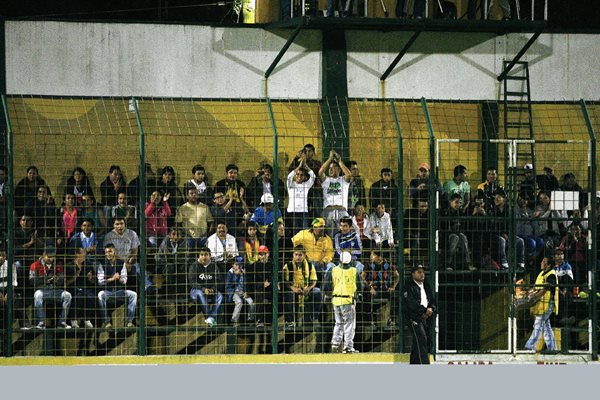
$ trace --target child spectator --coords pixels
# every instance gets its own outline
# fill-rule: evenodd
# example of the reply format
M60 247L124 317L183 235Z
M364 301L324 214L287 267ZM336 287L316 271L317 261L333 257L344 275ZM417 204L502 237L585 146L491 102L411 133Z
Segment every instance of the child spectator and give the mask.
M235 326L237 326L243 303L246 302L249 308L247 315L247 321L250 322L254 321L254 317L255 307L253 299L247 289L248 285L245 278L245 270L241 264L242 258L238 257L233 262L227 273L226 288L227 300L235 303L234 310L231 319L231 323Z

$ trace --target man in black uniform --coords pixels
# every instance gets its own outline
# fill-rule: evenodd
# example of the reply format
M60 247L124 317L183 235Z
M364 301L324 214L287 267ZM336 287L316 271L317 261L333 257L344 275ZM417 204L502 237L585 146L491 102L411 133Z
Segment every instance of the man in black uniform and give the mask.
M436 309L433 294L429 286L425 282L425 269L423 265L416 265L411 268L411 276L405 284L403 295L403 304L402 308L408 328L412 335L412 348L410 358L410 364L429 364L428 348L429 350L428 338L431 325L432 317Z

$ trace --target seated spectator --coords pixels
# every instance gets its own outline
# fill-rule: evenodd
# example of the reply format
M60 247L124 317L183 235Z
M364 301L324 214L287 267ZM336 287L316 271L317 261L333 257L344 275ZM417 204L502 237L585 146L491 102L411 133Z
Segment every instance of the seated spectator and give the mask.
M171 210L175 218L177 208L182 204L182 200L183 196L177 185L175 177L175 172L172 166L166 166L162 169L161 178L157 180L157 190L164 195L169 194L168 202ZM173 218L169 217L169 224L173 223Z
M146 204L144 212L146 220L146 234L148 243L150 247L155 248L159 246L163 239L167 235L168 219L171 215L171 210L168 201L170 197L169 193L165 193L163 197L159 191L154 191L150 197L150 201Z
M527 207L531 210L533 210L536 204L537 189L537 185L533 170L533 164L529 163L524 165L523 169L524 171L524 180L520 183L519 188L519 195L524 198L527 202Z
M29 267L42 253L44 246L44 242L33 227L33 221L31 217L24 215L19 218L19 226L14 230L15 262L17 263L18 281L18 286L23 298L30 298L29 294L27 290L28 288L26 284L29 276Z
M566 211L552 210L550 206L551 205L550 194L545 192L539 192L537 199L537 203L533 213L534 223L534 229L537 235L543 239L547 248L552 249L558 246L562 236L566 235L566 229L569 223L567 220L567 215Z
M416 177L412 179L409 183L409 187L408 191L409 197L413 203L413 207L417 208L417 201L424 199L428 201L430 193L430 167L429 163L424 162L419 165L418 170ZM435 189L443 193L443 189L437 178L434 178Z
M359 167L357 162L353 160L348 162L348 167L351 173L352 179L349 186L348 195L348 211L350 215L354 215L356 204L366 204L366 193L363 179L360 175Z
M249 221L246 227L246 235L239 240L238 249L243 249L243 255L246 265L251 265L255 263L258 259L258 250L261 245L261 241L259 239L257 235L258 226L256 222L252 221Z
M87 261L87 252L85 248L80 247L76 248L71 260L66 269L66 289L72 294L71 323L71 328L80 328L79 320L84 320L84 328L94 328L92 321L95 320L96 301L98 292L96 283L97 279L96 273L95 264Z
M162 292L166 294L173 294L178 295L187 293L186 287L186 271L187 261L191 252L180 228L173 227L169 229L169 235L164 238L158 249L155 258L157 272L165 276L165 287Z
M419 198L416 203L416 207L410 209L405 212L405 217L404 227L407 243L406 247L410 248L410 255L413 260L413 263L424 264L429 258L429 210L427 198Z
M7 174L8 172L6 167L0 164L0 240L4 240L8 236L7 209L7 190L6 192L7 184Z
M126 227L125 219L121 217L115 217L113 225L113 230L107 233L104 238L104 248L106 249L107 244L113 244L116 250L116 256L118 260L124 263L129 278L127 280L129 289L137 289L137 275L139 272L139 265L137 261L140 243L139 238L136 232ZM150 286L149 282L149 274L147 274L146 290Z
M248 281L253 287L252 291L254 302L256 305L256 323L257 327L262 327L266 323L270 323L272 314L271 309L266 306L272 303L273 299L273 265L269 257L269 249L266 245L261 245L258 250L258 259L253 266L252 271L248 272L249 277ZM279 261L283 264L283 260Z
M28 166L26 176L17 183L14 189L14 206L17 214L21 214L31 211L26 209L27 203L35 199L37 195L38 189L41 186L46 187L48 192L48 196L51 197L51 193L44 179L40 177L38 170L36 166Z
M385 205L382 202L376 205L376 211L371 215L370 222L370 236L376 247L380 248L391 249L395 247L393 228L390 216L386 211Z
M37 188L37 192L35 198L27 202L26 207L27 211L27 215L33 218L33 224L38 233L38 237L46 243L53 246L56 235L56 229L59 224L57 220L57 212L55 202L53 198L50 194L50 190L47 186L43 185Z
M74 167L72 174L68 179L66 185L64 189L64 195L71 194L75 196L75 203L77 207L83 206L83 196L94 196L93 191L88 177L84 169L80 167Z
M234 259L227 273L226 284L227 301L235 304L231 319L231 323L235 326L237 326L244 301L248 305L247 320L249 323L254 321L255 308L254 301L248 289L248 284L245 275L245 270L241 262L242 258L240 257Z
M494 197L494 206L490 213L493 218L493 226L492 230L495 236L497 242L498 260L504 270L509 268L507 253L510 240L509 239L509 211L508 206L506 203L506 195L503 189L497 191L497 193ZM516 272L525 272L525 258L524 241L521 237L517 236L514 238L515 246L515 252L517 265Z
M322 306L322 295L321 290L317 287L317 272L314 265L306 259L306 250L301 246L296 246L293 250L293 256L292 260L283 266L283 278L282 285L284 289L285 303L285 317L286 327L291 328L295 326L295 314L299 311L300 307L304 307L308 304L312 309L308 314L305 310L305 315L310 314L312 322L318 322Z
M213 198L213 205L209 208L214 219L222 221L226 224L229 232L235 233L237 229L238 221L242 221L244 218L244 213L243 208L233 207L234 199L232 194L228 197L226 199L224 193L220 192L215 192Z
M452 271L460 266L466 266L466 268L472 271L477 269L472 265L471 252L470 254L468 239L465 233L465 229L460 218L464 216L462 203L463 199L460 193L455 193L450 196L448 205L446 209L442 210L440 225L441 241L444 250L446 271ZM462 257L458 258L459 251Z
M63 205L56 213L57 214L58 228L56 232L56 246L61 248L65 247L67 241L72 237L76 230L78 225L78 212L77 212L75 196L71 194L65 194Z
M223 296L219 289L223 284L224 280L222 276L222 271L217 264L211 261L212 258L210 249L206 247L202 247L199 251L198 259L191 264L188 269L188 282L190 286L190 296L193 301L200 303L204 316L206 317L205 322L209 327L216 326L218 314L223 300Z
M286 218L286 224L295 232L308 226L310 221L309 204L308 206L309 192L315 182L316 177L315 173L306 166L306 157L303 152L298 166L288 174L287 181L288 199L288 204Z
M251 180L247 187L247 199L248 207L251 209L259 207L259 200L262 204L262 197L267 194L274 196L275 192L273 185L276 179L278 187L279 204L283 205L285 194L284 185L282 180L273 176L273 167L269 164L262 162L260 168L256 171L255 175Z
M477 198L484 199L485 208L488 212L494 208L495 198L496 194L500 193L504 193L504 189L498 181L498 176L497 172L496 167L488 167L486 174L486 182L480 183L477 187Z
M187 187L187 202L179 207L176 217L176 223L184 229L188 238L188 248L195 249L203 246L209 231L213 222L213 217L210 210L207 205L199 202L197 189L193 186Z
M86 253L86 262L92 264L95 262L97 249L99 242L94 231L94 224L92 220L87 218L83 218L80 223L80 231L73 234L69 241L69 248L74 251L82 247Z
M460 165L455 166L453 173L454 176L452 180L447 181L444 185L444 189L446 198L448 202L454 194L458 194L462 200L461 204L461 208L463 213L469 208L470 202L470 186L468 180L467 182L468 176L467 169L464 165Z
M390 317L388 321L388 326L395 326L396 316L398 308L396 289L400 280L400 275L396 268L385 259L381 250L377 249L372 249L370 253L370 261L363 269L361 273L361 279L363 283L363 291L362 316L368 318L368 323L374 325L375 307L375 301L387 300L390 305Z
M249 220L257 224L259 233L264 237L267 231L268 227L273 225L275 217L275 213L277 213L277 218L281 218L282 216L281 212L278 208L274 207L274 200L272 194L264 194L261 198L261 206L257 207Z
M562 238L558 247L564 252L564 258L573 266L574 272L574 279L577 284L582 284L587 282L588 271L587 264L587 255L588 243L587 236L583 234L580 225L570 225L566 233Z
M7 311L9 296L9 269L6 251L4 249L0 249L0 324L4 323L4 316ZM14 262L12 270L13 302L13 309L15 312L15 318L21 322L20 329L23 330L27 330L32 329L27 318L25 316L25 306L22 298L19 292L15 290L18 284L17 277L17 266Z
M232 202L230 208L234 209L232 214L237 218L235 222L235 227L239 226L242 221L243 220L238 217L250 214L245 198L245 194L246 188L244 183L238 179L238 167L234 164L230 164L226 166L226 177L215 184L215 193L222 193L227 198L232 198Z
M102 237L106 231L107 225L104 213L100 211L96 204L95 198L92 196L84 195L82 198L82 206L78 209L79 215L82 220L86 218L91 220L99 236Z
M109 173L105 180L100 184L100 191L102 198L102 203L104 207L105 218L107 222L111 220L112 207L117 205L118 193L127 193L127 187L119 165L112 165L109 169Z
M334 254L334 251L332 239L325 233L325 220L322 218L317 218L312 221L310 229L303 230L294 235L292 238L293 247L302 246L306 259L313 264L319 273L323 273L325 270L328 263L332 262Z
M137 210L142 206L143 202L140 203L139 195L139 191L141 184L140 180L140 176L138 176L130 181L127 187L127 196L128 204L135 206ZM145 170L144 174L145 182L145 192L141 199L145 199L144 200L150 197L151 193L158 190L155 174L150 163L145 163Z
M231 261L240 255L239 254L235 237L227 233L227 226L222 222L220 221L216 223L216 232L207 239L206 246L210 251L212 262L224 264Z
M128 270L126 264L119 257L118 251L114 244L110 243L104 245L105 257L103 262L99 263L97 270L97 280L100 290L98 294L98 303L103 323L102 327L109 330L112 326L111 319L108 315L107 306L110 299L114 298L120 301L127 300L127 309L125 326L129 328L135 327L134 322L135 314L137 303L137 291L127 290Z
M375 182L371 187L369 192L369 196L371 207L371 209L375 209L379 204L383 204L392 219L392 223L396 219L395 215L398 208L398 187L395 182L392 175L392 170L389 168L381 168L380 175L381 179Z
M357 233L362 244L364 249L370 249L373 245L370 235L371 223L371 217L366 212L365 208L363 204L356 204L354 211L354 214L352 218L352 223L354 231Z
M284 223L283 219L279 219L278 222L277 230L278 262L279 266L291 260L291 256L292 250L294 246L293 241L291 235L287 234L287 229ZM270 249L274 249L274 239L272 233L268 233L265 238L265 245Z
M524 240L526 257L532 259L542 254L544 247L544 239L536 235L535 228L536 225L533 221L533 212L529 209L527 199L520 194L517 196L517 203L514 209L515 215L515 234Z
M587 194L581 186L577 182L576 175L570 172L565 174L562 178L562 183L559 188L561 191L565 191L578 192L579 206L582 209L586 207L588 203L588 199Z
M362 253L362 244L359 236L353 228L352 225L352 219L349 217L345 217L340 220L339 226L339 230L334 237L334 244L336 255L336 259L339 263L342 252L346 252L350 253L359 274L363 270L363 265L361 261ZM328 264L327 269L328 271L336 265L333 262Z
M198 164L192 168L192 178L185 183L184 189L184 193L187 192L187 187L188 189L191 185L197 189L199 202L204 204L210 206L212 205L213 197L213 190L208 181L205 169L202 165Z
M137 228L138 224L137 208L134 206L128 204L127 196L125 192L117 194L117 204L111 208L111 212L109 221L114 221L116 217L124 218L127 226L133 227Z
M319 171L319 177L323 191L323 218L325 219L330 235L333 236L341 218L349 216L348 211L348 194L350 183L352 179L351 172L345 165L341 159L341 156L333 150L331 150L328 159L324 162ZM326 170L328 170L329 176L324 175ZM339 175L343 172L343 176Z
M56 249L48 247L44 251L42 257L30 266L29 279L34 289L34 304L37 323L36 329L45 329L46 326L44 301L50 300L61 305L61 310L56 327L67 329L71 328L66 322L72 299L72 294L64 289L65 283L65 275L63 265L56 263Z
M543 169L543 174L537 176L536 179L539 191L549 193L553 191L558 190L560 187L558 180L553 173L553 169L549 167L545 166Z

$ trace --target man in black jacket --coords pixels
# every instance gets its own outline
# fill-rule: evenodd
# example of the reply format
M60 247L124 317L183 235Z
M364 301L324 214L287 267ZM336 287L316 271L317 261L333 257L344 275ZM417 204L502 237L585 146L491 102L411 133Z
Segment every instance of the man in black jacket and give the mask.
M432 317L436 309L434 297L432 292L429 286L425 284L425 269L423 265L416 265L411 268L411 276L405 284L403 295L403 304L402 308L406 322L412 335L412 348L410 358L410 364L429 364L428 348L429 350L428 336L431 326Z

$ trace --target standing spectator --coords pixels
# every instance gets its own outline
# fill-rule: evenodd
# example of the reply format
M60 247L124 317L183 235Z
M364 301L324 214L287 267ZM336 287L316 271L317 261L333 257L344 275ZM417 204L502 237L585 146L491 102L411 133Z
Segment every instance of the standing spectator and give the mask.
M145 206L144 214L146 219L146 233L148 242L151 248L157 248L167 234L168 224L168 219L171 215L171 210L168 201L170 197L169 193L165 193L163 197L159 191L153 191L150 197L150 201Z
M308 226L310 217L308 201L309 199L309 193L315 182L316 176L314 172L306 166L306 154L301 152L300 161L297 167L288 174L287 179L288 203L286 219L286 224L295 232Z
M73 194L75 197L77 207L83 205L83 195L93 196L93 191L88 177L84 169L80 167L75 167L72 172L72 175L68 179L64 190L64 194Z
M533 313L535 316L533 331L530 337L525 344L525 349L535 351L539 337L543 335L547 350L552 351L557 351L557 346L550 322L550 318L553 312L558 314L558 287L556 275L554 268L555 262L553 257L544 257L540 264L541 271L538 275L535 282L535 290L529 295L537 300L533 308Z
M178 208L175 222L185 230L188 238L188 247L195 249L204 245L208 233L213 222L213 217L208 206L199 202L197 189L190 185L187 189L187 202Z
M267 309L267 304L272 303L273 297L273 265L269 258L269 248L264 245L260 245L258 251L258 259L249 275L250 275L249 281L253 286L253 296L256 307L256 321L257 327L262 327L266 323L270 323L271 319L271 310ZM281 259L279 263L285 263Z
M554 268L556 275L559 292L558 290L559 298L559 310L557 314L562 324L566 324L573 313L572 304L573 296L572 291L574 280L573 268L565 259L563 250L557 247L554 251Z
M470 204L470 190L471 190L468 180L467 182L468 176L467 169L464 165L458 164L460 165L455 166L453 173L454 176L452 180L447 181L444 185L444 189L448 202L450 199L454 194L459 194L462 200L462 204L461 207L463 212L466 212Z
M349 215L354 215L355 208L357 204L366 204L366 196L364 183L359 170L358 164L355 160L348 161L348 167L351 172L352 180L349 187L348 209Z
M340 258L340 263L333 268L328 274L324 286L324 290L331 294L331 299L334 309L335 323L331 342L332 344L332 352L339 352L339 347L343 340L343 353L350 354L359 352L354 347L354 340L356 324L356 309L355 296L361 289L361 280L360 273L352 261L352 256L347 252L343 252Z
M213 190L208 181L205 169L201 164L196 164L192 169L192 178L185 183L184 190L185 195L188 187L193 186L197 189L198 193L198 197L200 202L209 206L212 205L213 195Z
M125 326L129 328L135 327L134 322L135 314L137 303L137 292L126 289L128 277L127 264L122 262L119 258L118 251L114 244L110 243L104 245L105 256L105 260L97 266L97 278L98 284L102 290L98 294L98 302L104 329L110 329L112 326L111 320L108 315L107 306L108 301L112 298L116 298L120 300L126 299L127 303L127 309Z
M206 246L210 251L212 260L216 263L220 263L224 264L231 261L235 258L239 256L239 254L235 237L229 234L228 233L226 225L219 220L216 224L216 232L207 239Z
M30 266L29 279L34 289L34 304L37 323L36 328L41 329L46 329L44 300L50 300L61 303L61 310L57 326L61 328L68 329L72 328L66 322L72 299L72 294L64 289L65 283L65 276L63 264L56 264L56 249L47 247L44 251L42 257Z
M113 206L117 205L118 193L127 193L127 187L119 166L117 165L111 165L108 175L105 180L101 183L100 188L104 210L105 218L107 222L111 220L111 211Z
M351 172L345 165L341 159L340 155L331 149L328 159L324 162L319 171L319 177L322 183L323 195L323 213L330 235L333 236L341 218L349 216L347 211L348 207L348 194L350 183L352 179ZM327 169L329 173L329 177L324 174ZM343 176L339 175L343 172Z
M290 172L298 168L302 159L304 158L304 165L314 172L316 177L314 185L309 191L308 200L310 217L314 218L321 215L323 206L322 204L323 198L322 200L321 182L319 178L319 172L322 165L321 161L314 158L315 152L315 146L309 143L304 146L293 159L289 167Z
M412 346L410 358L410 364L429 364L429 335L432 325L433 316L436 310L435 300L429 284L425 282L425 269L423 265L416 265L411 268L411 276L404 285L403 302L402 308L405 320L412 337Z
M308 261L314 264L318 271L322 273L325 269L327 264L333 260L334 252L332 238L325 233L325 222L323 218L317 218L312 221L311 229L302 230L292 237L292 241L294 248L301 245Z
M22 215L25 211L25 205L30 201L36 198L38 187L43 186L48 188L48 195L51 196L50 191L44 179L39 176L38 168L35 166L29 166L27 169L27 173L25 177L18 182L14 190L14 206L17 213Z
M339 226L339 230L334 237L334 245L336 254L339 260L341 256L345 253L351 254L352 259L354 262L359 274L363 270L363 265L361 261L362 253L362 244L359 236L353 228L351 217L345 217L340 220ZM330 263L327 268L329 270L335 266L333 263Z
M382 168L380 174L381 179L377 181L371 186L369 196L371 207L371 209L375 209L379 204L383 204L388 212L393 221L395 219L395 215L398 205L398 188L392 176L392 172L390 168Z
M299 311L299 307L304 307L307 303L311 309L311 318L312 322L318 322L322 306L322 294L320 288L316 287L318 279L315 266L306 259L306 252L303 246L296 246L293 250L293 257L291 262L286 263L283 267L283 280L282 284L285 291L285 317L286 327L291 328L295 327L296 312Z
M199 248L199 255L197 260L191 264L188 270L188 280L190 287L190 295L192 300L199 303L206 318L205 322L209 327L216 326L218 314L224 297L218 288L223 285L222 271L217 264L211 262L212 257L210 248L205 247Z
M244 301L248 306L249 310L247 313L247 321L250 322L254 321L255 307L254 300L248 290L248 283L245 276L246 272L241 264L241 257L239 257L233 261L230 268L227 273L226 286L226 291L228 302L235 302L234 310L231 319L231 323L235 326L237 326Z
M283 200L285 195L283 180L273 176L273 168L270 164L262 163L260 167L256 172L255 175L251 180L247 187L247 202L250 209L258 207L260 199L266 194L274 195L274 191L273 184L276 179L278 187L279 204L284 204Z

